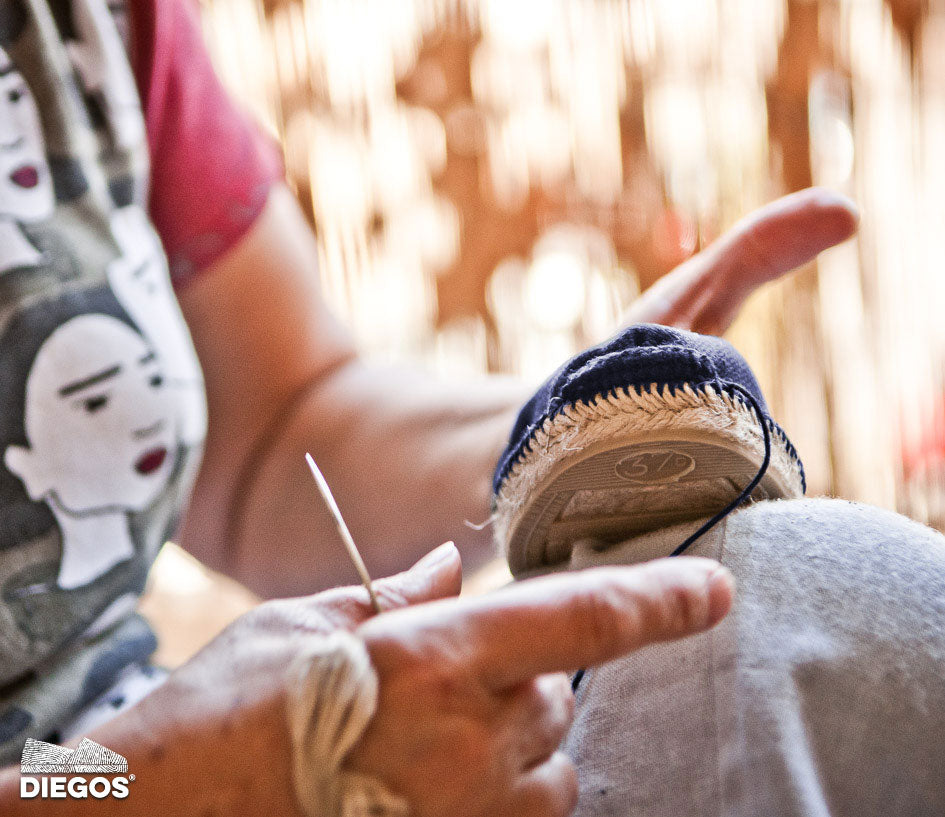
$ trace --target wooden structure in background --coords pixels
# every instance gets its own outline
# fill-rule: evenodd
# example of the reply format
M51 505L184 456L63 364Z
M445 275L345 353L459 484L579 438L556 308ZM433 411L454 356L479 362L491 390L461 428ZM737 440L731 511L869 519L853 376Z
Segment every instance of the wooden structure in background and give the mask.
M945 515L942 475L945 461L945 330L938 327L945 300L940 271L945 260L945 165L935 141L945 120L945 4L936 0L620 0L203 0L207 29L224 77L285 144L289 174L322 239L326 292L373 352L418 356L449 369L504 370L536 377L599 332L639 286L644 288L747 211L777 195L816 183L839 187L860 202L865 212L860 240L756 298L732 336L759 371L773 406L807 461L812 492L833 492L894 507L937 522ZM577 314L541 295L550 285L579 306ZM540 264L549 246L553 264Z

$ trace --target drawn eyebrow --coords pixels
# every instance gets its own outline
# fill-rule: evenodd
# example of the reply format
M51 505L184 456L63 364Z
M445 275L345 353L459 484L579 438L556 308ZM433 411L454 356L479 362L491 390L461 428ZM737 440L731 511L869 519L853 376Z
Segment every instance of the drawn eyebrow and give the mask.
M139 365L144 365L153 361L156 359L156 354L152 349L138 360Z
M0 67L0 77L4 76L11 73L17 72L17 68L11 63L9 63Z
M121 365L116 365L83 379L68 384L59 389L59 396L65 397L87 388L105 380L115 377L121 372Z

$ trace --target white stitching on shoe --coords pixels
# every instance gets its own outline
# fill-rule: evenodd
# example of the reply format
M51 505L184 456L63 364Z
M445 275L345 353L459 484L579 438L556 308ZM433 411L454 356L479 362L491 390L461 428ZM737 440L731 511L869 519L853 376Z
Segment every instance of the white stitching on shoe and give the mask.
M763 447L763 436L754 410L743 401L707 384L695 390L688 384L674 390L666 386L661 392L655 382L647 388L618 388L589 402L580 401L566 406L554 418L546 418L524 447L523 451L511 466L496 495L494 539L502 551L507 547L509 533L526 507L526 500L561 460L596 443L615 438L627 439L635 434L656 430L691 429L703 428L729 437L738 444L760 451ZM772 434L771 470L795 490L797 496L803 496L803 478L796 452L783 431L776 425L768 423Z

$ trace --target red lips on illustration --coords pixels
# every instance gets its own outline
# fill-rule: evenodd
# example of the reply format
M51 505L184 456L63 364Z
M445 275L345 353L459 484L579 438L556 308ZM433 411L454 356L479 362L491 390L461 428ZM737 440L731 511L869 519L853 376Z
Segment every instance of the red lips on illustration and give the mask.
M11 173L9 177L14 183L23 188L33 188L38 184L39 176L37 168L29 165L24 165Z
M167 449L160 447L148 451L144 454L136 461L135 466L136 471L143 475L148 475L159 469L163 463L167 455Z

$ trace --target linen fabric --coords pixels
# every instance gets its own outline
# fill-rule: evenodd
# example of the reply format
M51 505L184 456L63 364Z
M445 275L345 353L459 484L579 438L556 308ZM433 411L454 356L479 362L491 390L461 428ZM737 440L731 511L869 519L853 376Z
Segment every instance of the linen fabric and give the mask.
M721 560L734 574L738 588L733 611L714 631L671 644L654 646L586 673L578 689L575 723L562 747L577 764L580 788L579 817L700 817L769 815L776 817L885 817L892 814L922 817L945 813L945 537L896 513L829 498L761 502L735 512L693 545L692 554ZM587 545L575 548L569 569L608 564L629 564L667 554L700 523L694 522L640 536L599 552Z

